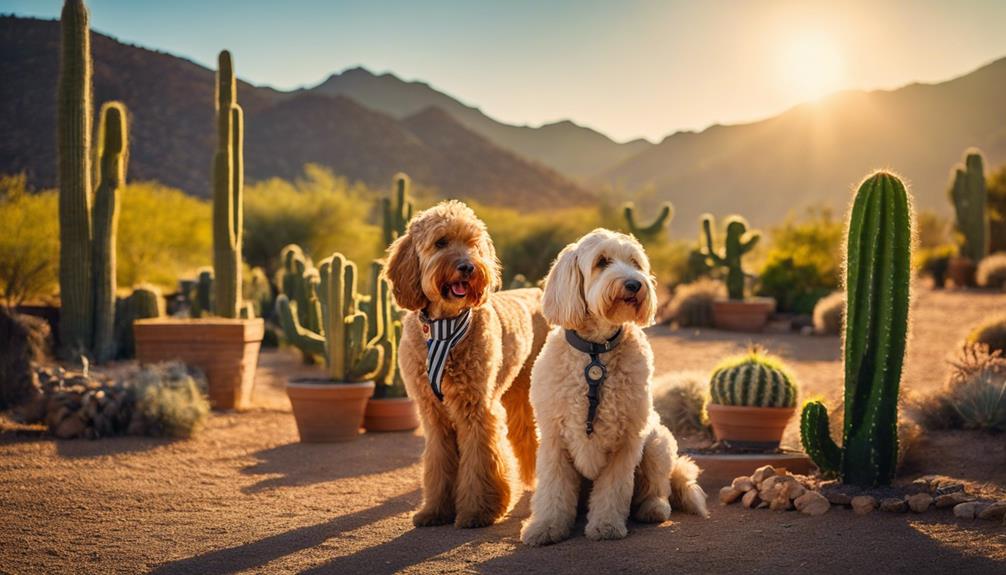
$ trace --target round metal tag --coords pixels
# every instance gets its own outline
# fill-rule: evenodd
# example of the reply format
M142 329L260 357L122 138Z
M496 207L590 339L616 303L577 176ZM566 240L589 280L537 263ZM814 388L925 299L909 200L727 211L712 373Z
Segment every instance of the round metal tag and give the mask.
M604 375L604 371L602 367L598 365L590 365L588 369L587 373L590 379L595 380L601 379Z

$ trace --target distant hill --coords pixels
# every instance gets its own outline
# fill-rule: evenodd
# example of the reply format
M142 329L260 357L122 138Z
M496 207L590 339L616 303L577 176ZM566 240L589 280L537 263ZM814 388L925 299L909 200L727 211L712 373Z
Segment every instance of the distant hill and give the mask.
M617 143L597 131L565 121L534 127L509 125L493 119L474 107L468 106L422 82L407 82L390 73L376 75L359 66L331 76L310 91L319 93L345 95L368 107L399 118L405 118L430 107L441 108L464 126L493 142L522 156L542 163L570 177L584 179L596 176L626 159L653 146L650 142L640 139L625 143Z
M671 200L677 208L672 228L687 234L696 231L698 215L707 210L723 215L734 212L746 215L756 225L767 226L779 221L788 211L812 204L828 204L842 212L850 198L849 189L871 170L886 167L897 171L911 183L918 207L951 212L945 193L951 168L968 146L978 146L985 154L987 170L1006 162L1006 59L1001 59L960 77L932 85L914 84L893 91L843 92L815 103L803 104L770 119L748 124L710 127L700 133L682 132L666 137L661 143L629 159L594 180L594 184L619 184L633 190L651 185L653 200Z
M246 169L249 179L298 176L308 161L328 166L337 174L378 186L387 186L396 171L407 171L417 184L438 188L442 196L463 197L525 209L542 209L541 197L565 204L590 202L591 194L554 170L520 157L471 132L447 114L430 111L404 121L340 97L313 92L287 93L239 82L238 95L246 117ZM209 196L210 167L215 136L213 102L214 72L178 57L121 43L96 32L92 35L95 105L115 98L125 102L130 111L132 136L129 176L132 180L154 179L199 196ZM26 171L33 186L50 187L57 182L55 92L58 73L59 22L0 16L0 114L0 172ZM240 73L240 54L234 59Z

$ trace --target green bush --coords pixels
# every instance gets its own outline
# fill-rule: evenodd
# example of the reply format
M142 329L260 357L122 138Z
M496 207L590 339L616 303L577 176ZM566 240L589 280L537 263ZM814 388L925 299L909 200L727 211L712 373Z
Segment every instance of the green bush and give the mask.
M31 194L27 188L24 174L16 176L0 176L0 303L9 306L15 306L26 301L43 299L54 294L57 289L59 246L57 210L58 195L53 191Z
M952 365L952 370L949 380L942 390L912 398L909 402L909 411L914 419L926 429L934 430L957 429L972 429L990 432L1006 432L1006 364L1001 351L989 351L988 346L967 344Z
M966 343L971 344L982 344L988 346L991 352L999 351L1006 354L1006 315L1003 316L993 317L973 330L966 339Z
M779 311L810 314L819 299L836 290L839 285L842 240L844 231L844 224L833 217L829 209L811 210L802 221L789 216L782 225L771 230L771 247L765 257L765 262L758 279L758 295L776 298Z
M918 249L913 256L913 265L920 275L932 277L934 288L941 288L945 286L950 259L956 256L958 250L956 245L948 243L925 248Z

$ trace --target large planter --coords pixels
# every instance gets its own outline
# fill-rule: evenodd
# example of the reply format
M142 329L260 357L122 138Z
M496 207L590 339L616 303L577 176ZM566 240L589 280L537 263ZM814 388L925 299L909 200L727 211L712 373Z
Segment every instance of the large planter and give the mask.
M795 412L796 407L755 407L723 405L708 403L706 409L716 438L730 447L770 449L778 448L787 424Z
M367 431L389 432L404 431L411 431L419 427L418 414L415 403L411 398L371 398L367 404L364 419L364 426Z
M202 370L207 378L210 404L216 409L247 409L250 405L260 347L264 332L263 319L239 319L205 318L196 319L155 318L135 321L133 326L136 343L136 357L142 363L178 360Z
M287 393L291 403L301 442L313 443L346 441L354 439L359 435L368 401L372 395L375 385L372 381L351 383L320 379L294 379L287 383Z
M769 316L775 311L776 303L773 298L750 298L743 300L732 300L726 299L713 301L713 321L716 328L730 331L757 332L762 331L768 322Z
M975 262L969 258L963 257L954 257L949 260L948 274L949 278L953 281L956 287L976 287L976 274L977 266Z

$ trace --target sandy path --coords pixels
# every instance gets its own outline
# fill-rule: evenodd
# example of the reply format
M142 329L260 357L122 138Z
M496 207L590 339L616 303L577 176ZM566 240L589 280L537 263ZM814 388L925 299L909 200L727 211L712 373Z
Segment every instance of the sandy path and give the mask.
M518 544L519 522L528 515L526 495L508 520L486 530L460 531L449 527L413 530L408 515L419 501L419 455L423 439L417 434L365 435L352 444L301 445L282 393L282 375L300 367L290 355L264 354L256 402L269 407L243 414L215 414L202 434L189 441L173 442L137 438L56 442L24 432L0 432L0 573L288 573L478 572L485 573L634 572L790 572L806 568L829 573L861 573L880 568L886 573L1006 573L1006 529L983 522L957 521L944 512L917 516L876 514L865 519L835 508L822 518L715 507L710 521L682 515L661 526L632 525L629 538L618 542L591 543L580 536L553 548L527 549ZM995 309L1006 309L1006 296L923 293L916 302L916 326L905 384L926 389L940 384L944 358L971 324ZM839 340L772 333L756 338L788 360L809 392L835 396L840 385ZM655 328L652 335L660 373L672 369L709 369L724 353L741 350L747 338L710 331L694 334ZM1006 448L988 450L990 469L1006 469ZM939 471L969 473L967 461L946 462Z

